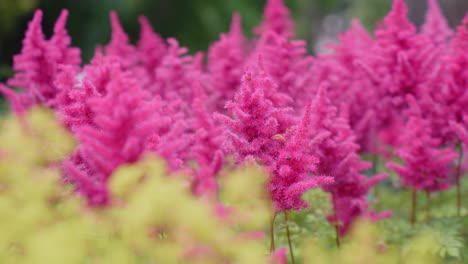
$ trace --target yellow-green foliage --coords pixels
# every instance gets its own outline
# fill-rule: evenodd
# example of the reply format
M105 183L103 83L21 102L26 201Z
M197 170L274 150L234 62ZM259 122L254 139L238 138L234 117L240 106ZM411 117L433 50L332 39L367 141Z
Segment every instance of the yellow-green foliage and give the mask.
M384 239L376 226L367 221L363 220L357 223L349 236L346 237L345 242L340 248L331 250L329 247L319 241L312 239L306 243L303 249L304 255L303 263L329 263L352 264L435 264L439 263L437 258L434 253L438 250L438 246L433 235L429 233L420 235L414 239L409 240L407 245L403 248L390 247L385 244Z
M113 205L107 208L87 208L85 203L78 198L70 187L61 182L60 162L76 147L72 137L54 121L52 114L42 109L36 109L20 119L10 117L1 124L0 139L0 263L206 263L210 264L227 263L269 263L268 239L251 233L266 230L271 216L269 200L265 192L266 175L258 166L250 166L222 176L220 198L226 206L227 213L221 214L216 212L216 202L209 198L198 198L191 195L188 177L168 176L163 162L149 154L136 164L122 166L111 176L110 189L113 196ZM317 241L308 242L302 251L304 263L376 264L397 263L424 263L431 264L433 247L431 237L423 237L411 243L405 249L385 248L371 227L357 229L339 251L325 247L321 247Z

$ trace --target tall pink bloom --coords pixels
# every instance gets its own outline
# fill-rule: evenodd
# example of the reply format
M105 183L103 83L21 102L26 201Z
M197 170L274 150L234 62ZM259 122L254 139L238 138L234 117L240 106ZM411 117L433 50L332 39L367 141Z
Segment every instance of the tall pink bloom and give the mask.
M90 204L100 204L108 202L106 190L106 184L113 171L121 164L136 162L145 149L150 136L157 130L158 122L156 113L160 112L161 105L154 101L150 97L127 72L122 72L113 76L107 87L107 94L102 97L96 97L89 100L89 104L94 114L94 126L89 125L80 127L76 133L80 143L77 156L65 165L66 170L72 182L77 183L78 190L87 197Z
M319 55L314 64L312 73L314 86L318 87L320 83L325 82L329 83L329 97L336 106L346 103L348 107L349 118L350 124L356 135L357 141L361 147L360 151L372 152L376 152L376 132L379 121L376 117L376 106L379 99L378 95L378 91L361 68L361 61L373 47L374 41L371 36L365 29L358 20L353 20L351 28L342 34L338 35L338 43L327 45L333 52L329 54L323 54Z
M313 58L307 54L306 45L305 41L299 40L290 40L283 36L277 34L272 31L264 33L258 42L255 51L252 55L254 57L261 53L265 70L273 79L277 83L279 91L288 95L294 99L294 106L298 109L303 108L312 97L307 95L312 93L309 88L311 75L310 72L312 66Z
M387 144L398 145L395 140L397 132L405 122L407 117L402 114L408 107L405 99L407 95L411 95L417 98L422 97L427 91L428 82L438 66L437 61L439 55L431 41L423 34L417 34L415 26L411 23L407 17L408 10L404 0L395 0L392 9L377 29L375 33L376 37L375 44L372 51L364 58L362 63L369 73L371 79L378 90L379 101L375 113L380 121L381 136Z
M440 140L431 136L431 129L429 121L421 117L421 111L417 105L414 98L408 97L412 108L412 115L406 124L400 139L402 145L396 149L396 154L404 161L403 165L392 162L387 163L387 166L399 174L403 186L409 186L417 190L423 191L432 192L448 189L450 186L448 180L448 176L451 163L458 157L452 148L442 148Z
M238 14L234 14L232 19L230 31L226 34L221 34L220 40L211 45L208 52L208 57L207 70L211 77L213 89L213 93L217 101L217 109L221 111L227 100L233 99L235 93L239 87L245 60L245 38L242 32L241 19Z
M288 38L294 37L295 34L294 29L294 23L291 18L289 9L285 5L282 0L268 0L264 10L263 16L263 20L259 26L253 31L259 36L267 32L272 31L281 36Z
M139 20L141 30L140 33L140 38L137 44L138 57L140 61L138 66L135 70L137 76L140 80L142 86L146 89L150 89L149 87L154 83L156 75L156 70L161 63L163 58L167 51L166 45L164 41L159 34L155 33L146 17L140 15Z
M320 159L317 168L317 173L321 175L328 175L332 176L334 180L333 184L327 185L323 187L324 190L331 193L332 204L336 213L328 218L331 222L339 221L339 228L341 236L347 231L353 221L359 216L366 217L376 220L389 215L389 212L385 212L380 215L367 211L368 204L366 196L370 188L378 182L386 177L386 174L381 174L371 178L365 176L361 173L372 165L367 162L362 161L357 152L359 147L355 142L355 136L349 125L347 114L342 111L340 116L337 113L337 108L331 104L326 93L326 85L322 84L320 87L312 109L313 117L311 125L311 134L312 140L309 147L314 154Z
M333 177L315 176L311 175L317 171L317 166L319 159L308 151L308 140L307 133L310 123L311 107L310 103L306 108L304 115L299 125L286 134L286 142L279 152L275 162L276 163L272 170L272 174L268 189L271 193L272 198L276 211L299 210L309 207L308 203L302 200L302 195L309 190L321 186L333 183Z
M125 69L130 69L136 65L138 58L136 48L132 45L131 45L128 37L121 25L116 12L112 10L110 14L110 19L112 31L110 43L105 47L105 51L106 55L109 55L119 57L121 61L121 63Z
M213 116L207 110L205 104L208 98L200 84L195 84L195 97L192 106L195 115L192 121L192 127L195 132L193 145L190 150L190 157L194 159L197 163L197 170L194 171L194 179L193 186L195 194L206 194L211 195L216 194L218 189L216 181L216 176L222 168L224 161L225 155L221 148L224 138L223 131L223 127L216 123Z
M24 98L15 101L25 104L22 108L26 108L33 104L39 103L49 105L58 93L58 91L54 84L54 79L60 69L59 65L69 65L77 68L81 62L80 54L80 50L69 46L71 42L65 27L68 11L63 10L54 27L54 33L51 40L47 40L44 35L41 28L41 23L43 14L41 10L36 10L33 20L29 23L27 32L23 42L23 47L21 53L15 56L13 68L16 74L8 81L8 85L21 88L24 92L18 96Z
M249 68L243 75L240 89L236 94L233 101L228 102L226 105L227 110L232 113L233 118L222 115L217 115L217 117L225 126L225 149L227 153L233 153L236 163L242 163L248 160L253 160L258 161L267 166L274 166L276 158L283 144L281 140L275 139L275 135L282 134L294 123L291 113L292 109L279 106L277 103L279 97L276 85L261 68L258 74L253 74Z
M467 90L468 84L468 55L466 51L468 48L468 13L463 20L462 24L458 26L456 34L451 43L451 52L448 54L446 62L449 81L445 91L441 95L446 113L446 120L451 120L462 125L466 128L468 127L468 123L464 121L464 116L468 115L466 108L468 101L468 94Z
M184 47L180 47L178 42L176 39L170 38L168 41L168 50L156 72L156 81L152 91L155 94L159 95L166 100L181 100L185 107L191 103L193 98L193 91L192 87L194 81L200 81L204 85L204 76L201 68L202 66L201 62L203 58L202 53L199 53L195 56L187 55L188 49Z
M81 73L72 67L66 66L62 66L62 72L57 75L54 82L59 90L57 97L53 101L53 105L62 121L73 133L80 127L88 125L95 126L94 119L95 114L90 104L90 100L94 98L99 98L105 96L108 92L108 86L112 81L114 77L119 76L123 73L122 67L117 57L104 57L101 53L97 52L91 63L85 66Z
M450 28L447 21L442 12L436 0L428 0L428 10L427 10L425 22L422 27L422 34L426 35L430 39L434 42L435 45L447 44L449 39L453 35L453 31Z

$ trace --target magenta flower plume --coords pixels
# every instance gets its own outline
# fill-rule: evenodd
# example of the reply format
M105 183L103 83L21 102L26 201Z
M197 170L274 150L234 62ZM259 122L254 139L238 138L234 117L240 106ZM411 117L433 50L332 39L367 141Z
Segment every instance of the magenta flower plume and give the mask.
M78 72L75 68L68 66L61 66L62 71L57 76L54 83L60 91L52 103L62 121L72 132L76 132L77 129L82 126L95 126L94 119L94 111L91 107L89 101L96 97L100 98L106 95L108 91L108 86L114 77L122 75L123 71L122 67L117 57L104 57L101 53L97 52L91 63L85 66L82 72Z
M323 189L331 194L332 203L335 211L335 215L329 216L328 220L334 222L339 222L339 226L340 234L343 235L348 229L351 223L359 216L364 217L375 216L374 212L366 212L368 204L366 196L370 188L378 182L386 177L386 173L371 178L361 175L362 171L367 170L371 165L367 162L362 162L357 152L360 148L355 142L355 136L349 125L346 112L342 112L341 117L337 113L337 108L330 103L326 91L327 85L323 83L320 87L312 108L313 117L311 122L312 140L309 147L318 158L319 162L317 168L318 175L331 175L335 181L331 184L323 186ZM344 205L353 205L352 208Z
M217 119L225 125L225 140L224 147L227 154L234 154L235 161L239 164L251 160L259 161L267 167L274 166L276 158L283 143L281 140L275 139L275 136L283 134L294 122L291 115L292 109L279 106L276 102L278 101L277 88L274 82L266 74L263 70L255 69L259 74L253 74L252 70L248 69L243 75L240 89L236 94L233 101L228 102L226 105L227 110L232 114L233 118L223 115L216 115Z
M16 74L8 81L8 85L21 88L24 92L17 97L25 97L15 99L14 105L23 104L20 108L27 109L30 105L40 103L48 106L58 93L57 89L54 85L54 79L59 71L59 65L69 65L77 68L81 62L79 49L70 47L70 37L65 29L65 25L68 14L66 10L62 12L54 27L54 34L50 40L46 39L41 28L41 23L43 14L41 10L37 10L34 15L33 20L29 23L27 32L23 42L23 47L21 53L15 56L13 68ZM17 105L14 109L18 109ZM12 96L7 97L12 99Z
M146 88L154 82L156 74L156 70L162 62L162 60L166 53L167 49L166 45L164 41L159 34L155 33L146 17L140 15L139 20L141 29L140 34L140 38L137 44L137 52L139 53L138 57L140 58L141 62L142 73L138 74L138 78L142 79L141 82L143 87Z
M191 56L187 55L188 49L184 47L180 47L178 42L176 39L170 38L168 41L168 50L156 72L156 84L153 93L159 95L164 99L174 100L178 99L188 104L192 101L192 74L194 58Z
M93 97L98 95L94 85L87 79L80 81L79 74L75 69L69 66L62 66L62 70L57 76L54 83L59 90L59 92L53 103L60 118L65 125L73 132L78 128L84 125L92 125L94 115L88 103L88 100Z
M447 44L450 38L453 34L452 30L449 26L447 21L442 12L439 5L438 6L437 0L428 0L428 9L426 14L426 18L421 30L422 34L426 35L428 38L432 40L435 45Z
M377 107L374 111L380 121L379 130L381 139L388 144L398 145L396 132L401 129L407 118L403 113L408 107L406 100L407 94L419 98L425 96L432 84L434 76L440 66L438 60L440 53L429 39L423 34L417 34L415 26L411 23L407 17L408 10L404 0L395 0L392 9L375 32L376 39L373 52L364 58L362 63L370 72L372 82L377 87L379 102Z
M235 93L239 87L245 61L245 38L242 32L241 19L238 14L234 14L232 20L230 32L227 34L221 34L220 40L212 44L209 49L208 56L208 61L207 68L212 80L212 84L214 89L213 93L217 98L218 103L217 110L222 111L227 100L233 99Z
M308 140L307 133L310 123L311 107L310 103L306 108L304 115L299 125L286 134L286 142L279 152L274 166L270 183L268 188L271 193L272 199L274 203L275 211L299 210L309 207L308 203L302 200L302 195L309 190L314 188L333 183L333 177L315 176L310 175L316 171L316 166L319 159L308 151Z
M105 47L105 54L113 56L118 57L121 61L122 66L126 69L130 69L136 65L138 58L136 48L132 45L131 45L128 37L119 21L117 13L114 11L110 11L110 17L111 27L112 31L110 43Z
M78 48L71 47L71 39L66 29L66 25L67 19L69 14L67 10L62 10L61 14L56 22L54 27L54 31L53 35L50 40L51 46L55 48L53 48L48 55L50 60L50 57L56 58L56 60L58 65L69 65L77 68L81 63L81 50Z
M161 105L154 100L150 100L150 96L139 86L137 81L130 76L128 72L122 72L113 76L107 87L107 94L102 97L96 97L89 100L89 104L94 114L94 126L81 126L76 133L80 143L77 156L81 158L72 159L65 167L72 182L76 184L79 191L88 198L90 204L109 202L105 189L108 178L117 167L122 164L136 162L144 151L149 138L158 129L158 121L154 114L160 112Z
M446 62L447 62L447 70L449 78L447 89L441 97L443 97L442 101L445 109L445 120L450 120L461 125L466 129L468 127L468 123L464 121L464 116L468 115L466 108L468 101L468 93L466 87L468 80L468 55L466 51L468 48L468 13L463 20L462 25L458 26L456 34L451 43L451 51L448 55Z
M307 55L306 45L305 41L299 40L289 40L283 36L275 34L271 31L263 34L257 45L254 55L261 53L265 70L273 79L278 85L278 90L282 93L288 94L292 98L294 98L294 106L298 109L302 109L311 98L306 96L312 92L308 90L311 76L310 71L312 66L313 58Z
M255 28L254 33L259 36L267 32L271 31L275 33L288 39L295 36L294 27L294 23L291 18L289 9L284 4L283 0L268 0L264 10L263 16L263 20L259 26Z
M388 167L397 172L402 181L402 186L408 186L416 190L432 192L444 190L450 187L448 180L449 171L451 163L458 157L452 148L442 148L440 144L440 139L431 136L431 129L429 121L421 117L421 111L418 107L414 98L408 97L409 102L412 110L412 115L406 124L406 126L401 135L401 139L402 145L395 150L396 154L404 161L403 165L392 162L386 163Z
M196 83L194 89L195 97L192 106L195 115L192 126L194 131L195 131L193 143L190 150L190 155L197 163L198 168L194 173L194 177L193 186L195 194L207 194L211 195L216 194L218 189L215 177L222 168L225 156L221 147L224 140L223 127L216 123L212 115L207 110L205 104L207 97L203 89L199 83Z
M354 131L362 151L375 153L376 131L379 122L376 117L376 103L379 99L378 94L378 89L375 89L372 82L362 70L361 61L373 47L374 42L371 36L361 24L358 20L353 20L351 28L344 33L339 35L337 44L329 44L328 46L333 52L329 54L321 54L315 62L312 73L314 86L318 87L320 83L325 82L329 83L329 96L337 107L343 103L347 104L348 108L350 124Z

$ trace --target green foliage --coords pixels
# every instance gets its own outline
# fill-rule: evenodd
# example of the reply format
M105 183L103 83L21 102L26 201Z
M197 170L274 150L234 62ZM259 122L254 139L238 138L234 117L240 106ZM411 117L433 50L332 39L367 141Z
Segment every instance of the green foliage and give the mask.
M2 0L0 3L0 34L5 33L11 30L15 25L16 21L19 17L32 10L36 6L37 2L36 0Z

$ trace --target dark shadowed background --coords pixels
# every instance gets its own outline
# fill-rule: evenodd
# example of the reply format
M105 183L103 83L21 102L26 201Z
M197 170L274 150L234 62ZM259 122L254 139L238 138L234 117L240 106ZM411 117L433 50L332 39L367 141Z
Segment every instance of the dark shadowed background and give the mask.
M175 37L192 51L199 50L206 50L210 42L216 40L221 32L227 31L232 13L239 12L242 16L245 33L250 34L251 29L261 20L262 11L265 0L79 0L0 0L0 80L4 81L11 73L12 56L21 50L21 42L28 22L36 8L41 8L44 12L43 26L45 34L50 35L55 20L61 9L65 8L69 9L70 13L68 28L73 40L73 45L81 47L85 63L92 55L96 44L104 44L108 42L110 31L108 16L109 10L116 10L119 14L123 26L134 41L138 35L139 29L137 21L137 15L142 14L148 17L156 31L164 37ZM336 34L346 29L350 18L355 17L360 18L369 29L388 12L392 0L285 0L286 4L290 7L297 25L298 38L307 38L311 52L320 50L320 44L332 40ZM468 8L468 0L440 0L441 5L452 26L458 25ZM422 0L407 0L410 10L410 15L415 23L420 24L424 17L426 1Z

